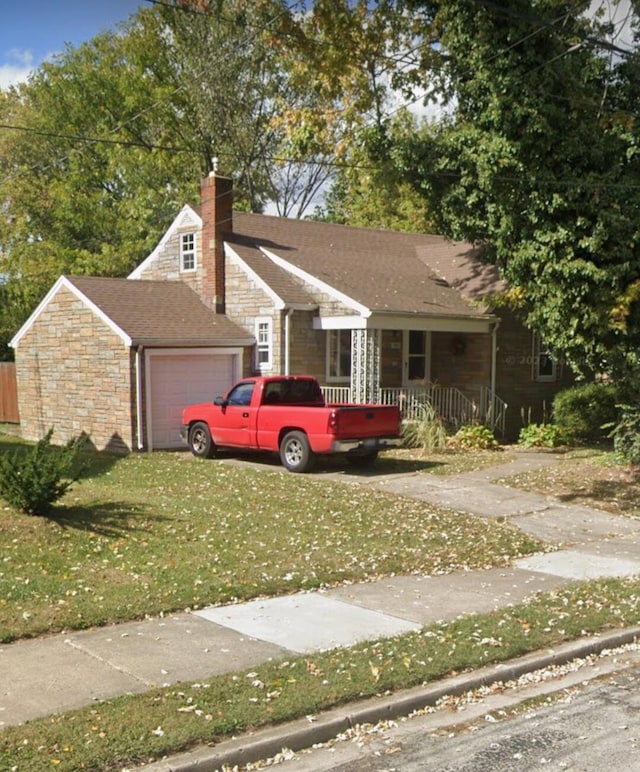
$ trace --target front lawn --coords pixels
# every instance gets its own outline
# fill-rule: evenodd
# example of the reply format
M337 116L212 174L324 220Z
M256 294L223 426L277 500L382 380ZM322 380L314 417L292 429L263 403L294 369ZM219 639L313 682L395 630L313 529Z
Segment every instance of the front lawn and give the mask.
M513 558L545 549L542 543L501 524L437 508L421 502L326 479L326 475L292 475L274 467L245 468L219 461L201 461L185 453L154 453L118 458L99 453L91 456L90 475L64 496L49 519L23 515L0 503L0 641L141 618L149 615L333 585L346 581L364 581L392 574L419 572L429 574L504 565ZM20 441L0 435L0 453Z
M625 464L612 452L599 449L580 448L566 452L559 463L552 466L505 478L497 482L523 490L551 495L567 504L587 506L633 517L640 517L640 479L630 473L629 466Z

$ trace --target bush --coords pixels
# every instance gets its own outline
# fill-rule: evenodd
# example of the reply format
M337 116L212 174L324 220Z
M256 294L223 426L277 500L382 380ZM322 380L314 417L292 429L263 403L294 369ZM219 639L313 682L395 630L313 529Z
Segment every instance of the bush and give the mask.
M403 426L403 434L404 444L408 447L421 448L424 452L446 448L446 430L443 422L432 405L427 403L419 407L417 419L406 421Z
M50 429L40 441L28 450L20 449L0 457L0 497L17 510L33 515L47 515L50 511L51 505L63 496L72 485L80 478L83 468L77 464L77 456L87 437L70 441L60 449L50 447L54 429Z
M555 396L553 404L553 414L555 423L578 440L585 441L600 441L609 436L606 425L614 425L618 420L620 411L617 405L616 388L611 384L594 382L575 386L560 392Z
M619 405L620 413L620 417L613 430L609 436L613 437L614 443L614 449L625 461L634 466L640 465L640 407L629 405Z
M532 423L521 429L519 437L518 443L526 447L546 447L550 448L572 444L572 438L570 434L556 424L547 423L539 424Z
M498 448L499 444L493 433L488 427L481 425L467 425L460 428L453 437L449 438L447 445L455 450L494 450Z

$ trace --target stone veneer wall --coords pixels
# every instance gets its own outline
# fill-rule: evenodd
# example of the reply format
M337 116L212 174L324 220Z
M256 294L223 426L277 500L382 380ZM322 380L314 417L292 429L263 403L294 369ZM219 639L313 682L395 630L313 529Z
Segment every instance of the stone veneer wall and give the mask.
M272 300L259 286L249 279L244 271L231 260L227 260L225 268L226 286L226 313L229 318L241 326L250 334L255 334L255 320L259 317L267 317L272 319L273 338L273 359L272 368L263 374L279 374L285 372L285 338L286 312L275 308ZM289 368L291 374L313 374L323 383L325 378L325 332L313 329L313 319L317 312L296 310L290 315L289 340ZM255 362L255 352L251 351L249 361L244 363L249 366L247 374L256 373Z
M63 287L51 301L22 339L16 351L16 362L22 434L28 440L38 440L53 426L53 442L60 444L83 433L88 434L96 448L120 451L130 450L134 445L134 409L135 405L133 352L69 290Z
M282 363L281 355L282 343L282 331L280 323L280 313L274 307L272 299L239 268L237 264L227 259L225 266L226 296L226 315L234 322L239 325L251 335L255 335L255 320L259 317L267 317L272 319L273 338L272 343L272 366L270 370L264 372L265 375L281 373ZM258 374L255 365L255 347L247 350L249 355L244 357L245 375Z
M144 269L139 278L145 280L157 280L184 281L202 298L204 276L201 232L192 225L187 225L180 228L168 239L163 248L152 262ZM181 236L188 233L195 233L196 257L196 270L180 272L180 250Z

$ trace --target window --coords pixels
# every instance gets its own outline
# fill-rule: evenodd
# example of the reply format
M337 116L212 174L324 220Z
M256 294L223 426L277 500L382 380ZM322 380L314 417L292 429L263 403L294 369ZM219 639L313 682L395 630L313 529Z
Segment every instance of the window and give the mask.
M254 382L242 382L235 387L230 393L228 397L228 405L245 406L249 406L251 402L251 399L255 384Z
M534 333L533 338L533 355L532 359L533 369L533 380L540 382L549 382L557 380L557 363L552 353L539 334Z
M338 381L349 382L351 374L351 330L330 330L328 333L327 344L328 348L327 353L327 378L331 381Z
M256 351L256 368L260 371L270 370L273 364L272 359L272 320L269 318L258 318L255 323Z
M186 233L181 235L180 248L181 271L194 271L196 267L195 234L196 233Z
M416 330L409 331L408 352L408 381L424 381L426 378L426 372L427 360L426 356L427 332Z

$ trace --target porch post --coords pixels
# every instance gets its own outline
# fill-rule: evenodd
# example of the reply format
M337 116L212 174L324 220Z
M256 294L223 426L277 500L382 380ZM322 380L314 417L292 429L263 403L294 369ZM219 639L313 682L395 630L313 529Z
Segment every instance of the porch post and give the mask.
M356 403L379 402L380 393L381 347L381 330L358 329L352 331L351 373L351 401Z

